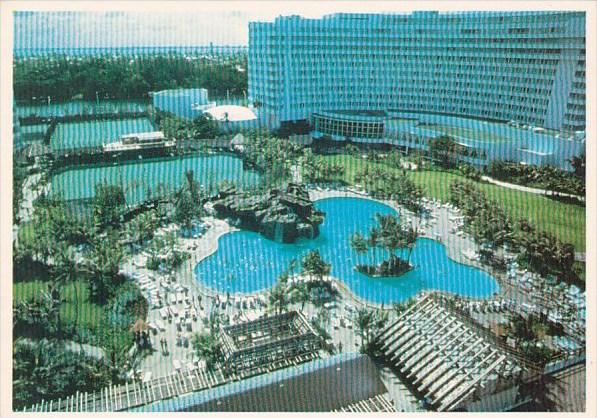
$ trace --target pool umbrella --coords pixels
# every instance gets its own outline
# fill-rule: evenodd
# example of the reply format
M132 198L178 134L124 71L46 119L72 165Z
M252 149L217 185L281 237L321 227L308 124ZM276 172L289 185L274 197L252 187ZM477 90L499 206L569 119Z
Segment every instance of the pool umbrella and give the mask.
M144 332L148 332L149 328L148 324L143 320L139 318L131 328L131 331L135 333Z

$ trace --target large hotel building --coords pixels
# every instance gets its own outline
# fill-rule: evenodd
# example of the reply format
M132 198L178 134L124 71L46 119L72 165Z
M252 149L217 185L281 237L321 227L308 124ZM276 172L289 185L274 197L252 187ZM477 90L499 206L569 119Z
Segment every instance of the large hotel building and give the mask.
M278 17L272 22L251 22L249 28L249 96L258 109L262 123L273 129L284 125L308 124L316 135L330 136L334 139L373 140L400 136L400 131L392 128L406 121L418 119L417 124L457 126L457 134L474 125L464 126L462 120L496 123L543 133L552 132L553 137L578 140L585 128L585 12L543 12L463 12L459 13L415 12L408 14L332 14L319 19L306 19L298 16ZM431 114L440 119L428 120ZM550 151L540 147L539 153ZM496 135L507 135L509 130Z

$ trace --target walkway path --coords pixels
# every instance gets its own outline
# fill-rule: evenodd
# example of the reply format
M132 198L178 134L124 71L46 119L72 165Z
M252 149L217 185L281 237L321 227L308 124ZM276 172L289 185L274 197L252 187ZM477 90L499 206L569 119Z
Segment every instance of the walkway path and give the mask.
M49 185L41 185L40 183L42 176L41 172L29 176L23 181L22 190L23 195L20 204L17 216L18 216L19 222L13 225L13 241L17 240L20 225L21 225L31 220L33 213L33 203L43 192L47 192L49 189Z
M215 252L218 247L218 238L236 228L231 227L224 221L207 216L203 221L210 226L200 238L179 239L183 246L193 248L190 253L190 258L186 260L171 277L179 284L187 287L191 305L199 311L203 307L202 311L208 314L212 309L213 301L206 296L214 293L203 287L195 277L194 268L197 263ZM174 321L170 322L162 319L159 309L150 309L147 316L147 321L154 323L162 321L166 329L156 336L152 336L152 345L157 351L143 359L139 368L146 373L150 372L153 377L160 377L168 375L172 370L172 366L175 360L185 365L193 359L194 351L192 344L184 345L177 345L177 327ZM136 266L134 257L123 266L122 270L128 272L135 272L164 280L168 280L143 267ZM193 322L192 332L202 331L206 326L199 319ZM162 354L160 350L160 338L165 338L168 349L168 355ZM182 310L184 306L173 304ZM203 299L199 303L199 297Z
M556 195L554 191L543 189L533 188L516 184L499 181L490 177L486 176L481 176L481 179L488 182L492 184L511 189L530 193L543 195L552 196ZM584 202L586 197L571 194L563 193L557 193L557 197L558 196L563 197L573 198Z

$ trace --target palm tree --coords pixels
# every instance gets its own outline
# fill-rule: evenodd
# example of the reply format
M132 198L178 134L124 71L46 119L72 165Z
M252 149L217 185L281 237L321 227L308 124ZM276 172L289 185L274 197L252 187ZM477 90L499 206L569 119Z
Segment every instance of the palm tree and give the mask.
M510 320L507 326L507 335L514 339L518 343L523 341L534 340L535 336L532 325L532 320L530 316L527 318L519 314L513 314L510 316Z
M403 226L397 216L391 214L385 215L377 213L376 218L378 225L370 230L368 239L359 234L354 234L351 238L351 244L352 248L359 252L364 252L368 247L372 248L381 247L389 253L388 270L390 273L394 272L400 260L396 253L398 249L405 248L409 250L408 257L405 263L410 264L410 258L418 236L417 230L409 226Z
M396 302L392 303L392 309L396 316L399 316L415 303L413 302L415 301L409 300L410 301L400 303Z
M268 305L268 309L273 310L276 314L280 314L287 309L289 301L288 294L286 287L280 283L276 283L271 289L269 295Z
M51 343L46 339L34 340L23 338L19 338L14 342L13 351L13 398L15 403L15 407L20 407L26 405L30 405L46 398L48 386L52 375L51 371L55 352Z
M153 230L155 229L155 218L152 212L147 213L143 213L136 217L128 226L129 234L134 241L139 244L142 244L151 238L153 234Z
M122 247L114 237L107 236L103 239L97 239L93 246L91 255L86 266L86 268L90 275L90 296L97 302L101 304L106 303L112 294L115 286L122 282L123 278L119 273L120 269L120 264L124 257L124 251Z
M416 228L407 228L403 231L404 235L402 237L402 245L408 249L407 263L410 264L410 259L417 239L419 235Z
M317 318L320 324L325 328L329 326L331 319L331 314L330 310L325 308L326 307L320 307L317 314Z
M313 250L308 253L302 260L302 266L303 272L316 277L320 280L325 276L330 274L331 270L331 264L324 261L320 254L319 250Z
M78 278L78 268L72 248L64 242L60 242L57 248L58 250L54 258L53 272L55 276L56 283L60 288L64 289L65 285L73 283L75 312L74 327L76 329L78 325L79 311Z
M373 311L369 310L365 308L359 308L356 313L355 324L357 328L357 332L361 339L361 345L363 351L367 351L370 343L369 339L370 337L370 333L374 323L374 316Z
M387 324L389 319L389 311L385 310L383 310L383 304L382 306L382 310L375 311L374 316L375 317L374 326L377 335L377 333L381 330L386 327Z
M291 277L294 276L295 271L297 266L297 261L294 257L289 263L287 270L287 274Z
M288 273L284 272L280 274L277 279L277 283L284 287L287 286L289 278L290 277Z
M366 238L361 234L357 232L350 237L350 245L353 250L359 254L363 254L367 252L369 248L368 249L368 244Z
M305 303L309 302L311 294L309 289L306 284L300 284L292 287L290 294L290 300L294 303L301 303L301 310L303 310Z
M457 155L458 145L451 137L445 135L429 140L429 152L432 159L439 162L442 167L446 168L451 167L457 159Z
M55 299L48 292L43 292L38 296L31 300L18 302L13 310L13 331L14 335L23 335L39 337L46 335L51 335L56 329L60 329L60 314L59 309L60 301Z
M14 407L18 408L38 402L43 399L47 400L61 398L72 395L77 391L84 392L96 391L109 384L109 368L105 364L83 354L76 354L66 350L64 345L59 342L43 339L39 340L19 339L14 342L13 361L13 375Z
M121 186L98 183L95 189L95 196L93 200L93 216L95 224L101 228L109 226L116 227L120 227L120 218L127 203L126 201L124 192Z
M203 333L198 333L194 334L192 343L198 356L204 359L208 370L213 370L220 358L221 354L221 346L216 334L212 332L205 332Z

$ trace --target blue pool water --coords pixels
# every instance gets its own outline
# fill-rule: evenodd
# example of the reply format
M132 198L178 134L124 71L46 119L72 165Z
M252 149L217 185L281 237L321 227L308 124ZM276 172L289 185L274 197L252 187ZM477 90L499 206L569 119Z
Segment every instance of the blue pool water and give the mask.
M480 298L488 297L499 290L496 280L484 271L455 262L448 257L444 245L433 240L422 238L418 239L411 257L411 263L416 267L401 277L373 279L354 270L356 264L372 262L376 256L373 250L366 254L358 255L350 248L349 237L357 231L365 234L375 223L375 213L394 213L394 209L381 203L366 199L354 198L331 198L315 202L317 207L326 213L325 221L320 228L320 235L314 240L300 240L294 244L282 244L271 241L254 232L243 231L226 234L220 238L218 251L201 262L195 268L196 278L209 287L221 292L240 293L251 293L271 287L294 258L299 266L301 257L313 249L319 249L324 259L332 265L331 275L344 281L356 296L375 303L388 303L405 301L425 289L441 290L464 296ZM378 250L376 260L379 262L387 256Z

